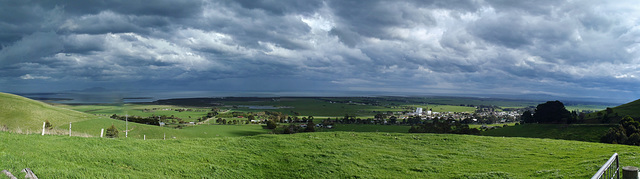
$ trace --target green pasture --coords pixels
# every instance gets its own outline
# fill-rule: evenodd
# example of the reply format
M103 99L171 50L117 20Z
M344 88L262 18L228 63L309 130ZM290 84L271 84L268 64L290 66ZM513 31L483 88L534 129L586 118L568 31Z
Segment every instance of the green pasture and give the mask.
M419 107L424 109L422 110L425 111L426 111L432 108L433 112L473 112L477 109L474 107L461 106L443 105L427 105L429 106L423 105L407 105L415 108Z
M109 116L114 114L121 115L139 116L144 117L149 117L153 115L160 116L164 115L169 116L174 116L182 119L187 122L192 122L197 121L197 118L205 116L209 112L211 112L211 108L202 108L186 107L166 105L151 105L129 104L120 105L116 104L99 104L97 105L58 105L62 107L82 112L84 112L98 115ZM185 111L179 112L174 109L191 109L195 111ZM151 110L155 108L158 110ZM145 111L146 108L149 111Z
M469 127L472 128L479 128L483 126L483 125L489 127L496 126L503 127L504 125L513 126L515 125L515 122L510 122L512 123L506 123L490 124L469 124Z
M519 137L542 138L572 140L592 142L599 142L601 138L612 125L584 124L564 125L566 124L523 124L521 125L517 125L495 129L493 129L481 132L481 135L490 136Z
M31 168L39 178L590 178L613 153L620 153L620 166L640 166L640 147L631 146L560 140L511 137L495 137L460 135L347 132L330 132L302 133L290 135L262 135L242 137L226 137L199 139L157 140L90 138L59 136L24 135L0 132L0 168L5 169L23 178L25 174L18 172L24 168Z
M440 97L434 96L436 97L380 97L385 100L381 102L386 105L392 104L401 105L406 105L419 104L424 105L429 104L429 106L434 105L448 105L452 106L469 105L473 105L477 106L482 105L488 106L511 107L516 107L520 108L530 106L535 106L543 101L519 100L508 99L488 98L459 97Z
M376 112L383 111L383 112L390 111L403 111L399 108L390 108L378 106L342 103L329 103L329 102L314 98L282 98L277 101L265 101L231 102L224 103L226 105L241 105L264 106L287 107L291 107L293 108L267 109L270 111L275 111L290 115L295 114L292 112L298 112L302 116L327 116L340 117L346 114L360 116L372 116L376 114ZM250 109L246 107L240 107L238 108L233 108L234 111L251 112L261 112L266 110L264 109Z
M378 125L358 124L335 124L332 129L320 128L319 128L315 131L322 132L344 131L351 132L382 132L403 133L408 133L410 126L394 125Z
M181 129L177 129L170 127L163 127L129 122L128 126L130 130L128 137L142 139L145 134L147 139L162 139L166 134L166 138L172 138L174 137L182 139L187 138L199 138L222 137L232 137L253 135L270 133L270 130L262 128L262 125L254 124L230 125L210 125L206 124L202 125L185 125ZM104 117L90 120L72 123L72 132L84 133L99 138L101 129L104 128L105 130L113 124L119 131L119 136L124 137L125 125L125 121L116 120ZM64 124L61 128L65 128ZM66 126L68 130L68 124Z
M616 117L615 114L618 114L617 118L621 118L621 117L629 115L630 116L637 120L640 119L640 99L615 107L612 107L613 114L610 114L609 117L613 117L612 116ZM596 114L598 113L591 113L587 115L587 118L595 119L601 117ZM601 111L602 115L603 115L607 112L603 110L604 111Z
M0 93L0 128L7 128L12 131L31 132L37 132L42 130L43 123L47 120L53 125L67 124L71 122L86 120L95 116L89 114L52 106L45 103L33 100L12 94Z
M570 111L576 111L580 112L584 110L593 111L599 111L604 110L608 107L612 107L613 106L599 105L565 105L565 108Z

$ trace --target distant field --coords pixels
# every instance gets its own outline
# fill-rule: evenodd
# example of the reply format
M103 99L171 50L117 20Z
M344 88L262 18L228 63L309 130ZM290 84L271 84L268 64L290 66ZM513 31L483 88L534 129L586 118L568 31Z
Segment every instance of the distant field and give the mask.
M6 169L23 178L24 174L18 171L28 167L40 178L399 178L587 178L592 176L613 153L619 153L621 166L640 166L640 147L632 146L545 139L491 137L462 135L336 132L303 133L290 135L261 135L245 137L229 137L202 139L158 140L89 138L58 136L22 135L0 132L0 168Z
M515 125L515 122L510 122L512 123L508 123L492 124L470 124L469 127L472 128L479 128L483 126L483 125L486 126L496 126L503 127L504 125L513 126Z
M410 126L394 125L374 125L352 124L338 124L332 129L326 129L322 128L317 130L317 131L322 132L344 131L351 132L383 132L404 133L408 133Z
M276 111L291 115L297 112L304 116L328 116L339 117L347 115L345 114L360 116L372 116L377 113L373 111L404 111L400 108L389 108L381 106L364 105L360 104L338 103L332 103L318 99L312 98L283 98L278 101L260 101L238 102L227 102L226 105L246 105L265 106L288 107L292 107L290 108L273 109L269 111ZM238 108L233 111L256 112L266 111L263 109L259 109Z
M241 125L207 125L187 126L180 129L176 129L169 127L164 127L140 124L129 122L129 137L141 139L146 135L147 139L162 139L166 133L166 138L170 138L174 137L182 139L187 138L199 138L222 137L232 137L265 134L269 133L272 130L264 129L263 130L262 125L253 124ZM125 121L123 121L107 118L101 118L78 122L72 124L72 130L78 132L85 133L90 135L99 137L102 128L106 129L112 125L115 125L120 132L119 136L124 137L125 125Z
M581 111L585 110L592 111L599 111L604 110L608 107L613 107L615 106L599 105L566 105L565 108L570 111L575 111L573 110Z
M599 142L601 136L603 136L608 129L614 125L605 125L577 124L573 125L555 124L524 124L522 125L518 125L484 131L480 134L487 136L521 137L540 138L561 139L594 142Z
M524 107L537 105L539 102L528 101L524 100L515 100L483 98L434 97L345 97L293 98L209 98L179 99L162 101L156 102L160 104L187 105L201 106L207 104L222 104L226 106L235 106L238 108L230 108L235 111L252 112L259 112L266 109L252 109L243 106L260 106L277 108L279 109L267 109L271 111L276 111L291 115L295 112L299 113L303 116L319 116L338 117L346 114L360 116L373 116L378 113L406 111L411 112L417 107L421 107L425 109L433 109L434 112L471 112L475 111L475 107L469 107L469 105L488 105L510 107Z
M246 136L262 134L269 134L271 130L263 128L264 124L219 125L215 124L211 125L204 125L188 126L178 129L133 123L129 122L129 137L142 139L145 134L148 139L162 139L166 133L167 138L200 138L223 137L231 137ZM72 128L74 132L85 133L95 137L99 137L101 128L105 129L114 124L120 132L120 136L124 136L125 122L123 121L107 118L99 118L95 119L73 123ZM336 124L333 129L317 128L317 132L333 132L338 131L361 132L381 132L404 133L408 133L410 126L388 125L371 125L349 124ZM68 126L64 124L61 128ZM280 124L284 126L289 124Z
M473 105L477 106L482 105L490 106L511 107L521 107L534 106L543 102L539 101L506 99L492 98L484 98L462 97L439 97L380 97L385 99L390 102L385 103L407 104L411 104L448 105L454 106L467 105Z
M103 104L99 105L58 105L58 106L70 109L88 113L102 115L106 116L110 116L114 114L123 115L127 114L133 116L149 117L153 115L159 116L164 115L169 116L173 115L174 116L182 119L188 122L197 121L197 118L204 116L209 112L210 112L211 108L198 108L190 107L188 108L179 106L163 105L150 105L128 104L121 105L113 104ZM185 109L200 110L198 111L186 111L178 112L173 109ZM151 110L155 108L158 110ZM147 109L150 111L143 111ZM171 110L164 110L169 109Z

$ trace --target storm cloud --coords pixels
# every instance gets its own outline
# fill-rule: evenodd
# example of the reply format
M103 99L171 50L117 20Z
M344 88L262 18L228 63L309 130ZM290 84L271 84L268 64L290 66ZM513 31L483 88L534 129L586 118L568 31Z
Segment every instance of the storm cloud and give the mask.
M152 88L162 88L179 90L330 91L388 93L460 95L471 94L493 94L520 95L539 94L563 97L584 97L626 102L640 97L640 6L634 1L512 1L490 0L428 1L353 1L337 0L281 1L263 0L241 1L134 1L0 1L0 90L10 92L83 89L95 86L144 90Z

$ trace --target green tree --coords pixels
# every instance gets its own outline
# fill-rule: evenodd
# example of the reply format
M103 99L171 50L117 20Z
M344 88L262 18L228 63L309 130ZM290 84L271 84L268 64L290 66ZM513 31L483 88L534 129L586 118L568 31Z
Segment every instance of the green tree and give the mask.
M54 128L53 127L49 121L47 120L45 120L45 128L50 129Z
M540 104L536 107L536 111L534 115L533 116L534 121L540 123L565 123L569 121L571 117L571 113L567 110L566 109L563 103L559 101L548 101L548 102L541 104Z
M270 129L275 129L277 126L276 122L272 120L268 120L266 124L267 128Z
M314 125L312 118L314 117L310 116L311 119L308 120L307 125L307 126L304 131L307 132L315 132L315 123Z
M635 145L640 145L640 122L636 121L630 116L626 116L621 119L620 124L615 127L610 128L605 135L601 138L601 142L606 143L620 144Z
M612 114L613 113L613 109L609 107L607 107L605 111L606 111L607 114Z
M632 134L631 134L625 142L625 144L630 145L640 145L640 133L634 133Z
M613 127L608 130L606 134L602 137L601 138L601 142L605 143L620 144L624 144L626 141L628 137L627 136L622 125L618 125L617 127Z
M118 137L118 133L119 133L118 129L112 124L112 126L108 128L106 132L106 136L110 138L116 138Z
M521 116L521 120L525 123L535 123L535 122L531 113L528 109L527 111L523 112L523 114Z

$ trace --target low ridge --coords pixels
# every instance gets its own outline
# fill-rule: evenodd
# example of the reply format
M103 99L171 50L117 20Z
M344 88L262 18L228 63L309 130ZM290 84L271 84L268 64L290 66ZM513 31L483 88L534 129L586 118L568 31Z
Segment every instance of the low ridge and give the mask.
M37 132L41 130L43 122L47 119L54 127L67 124L71 122L81 121L89 119L92 115L80 112L53 106L42 102L11 94L4 93L0 93L0 129L15 131L26 133Z
M618 113L619 116L624 116L628 115L634 118L636 118L640 117L640 99L612 108L614 113Z

